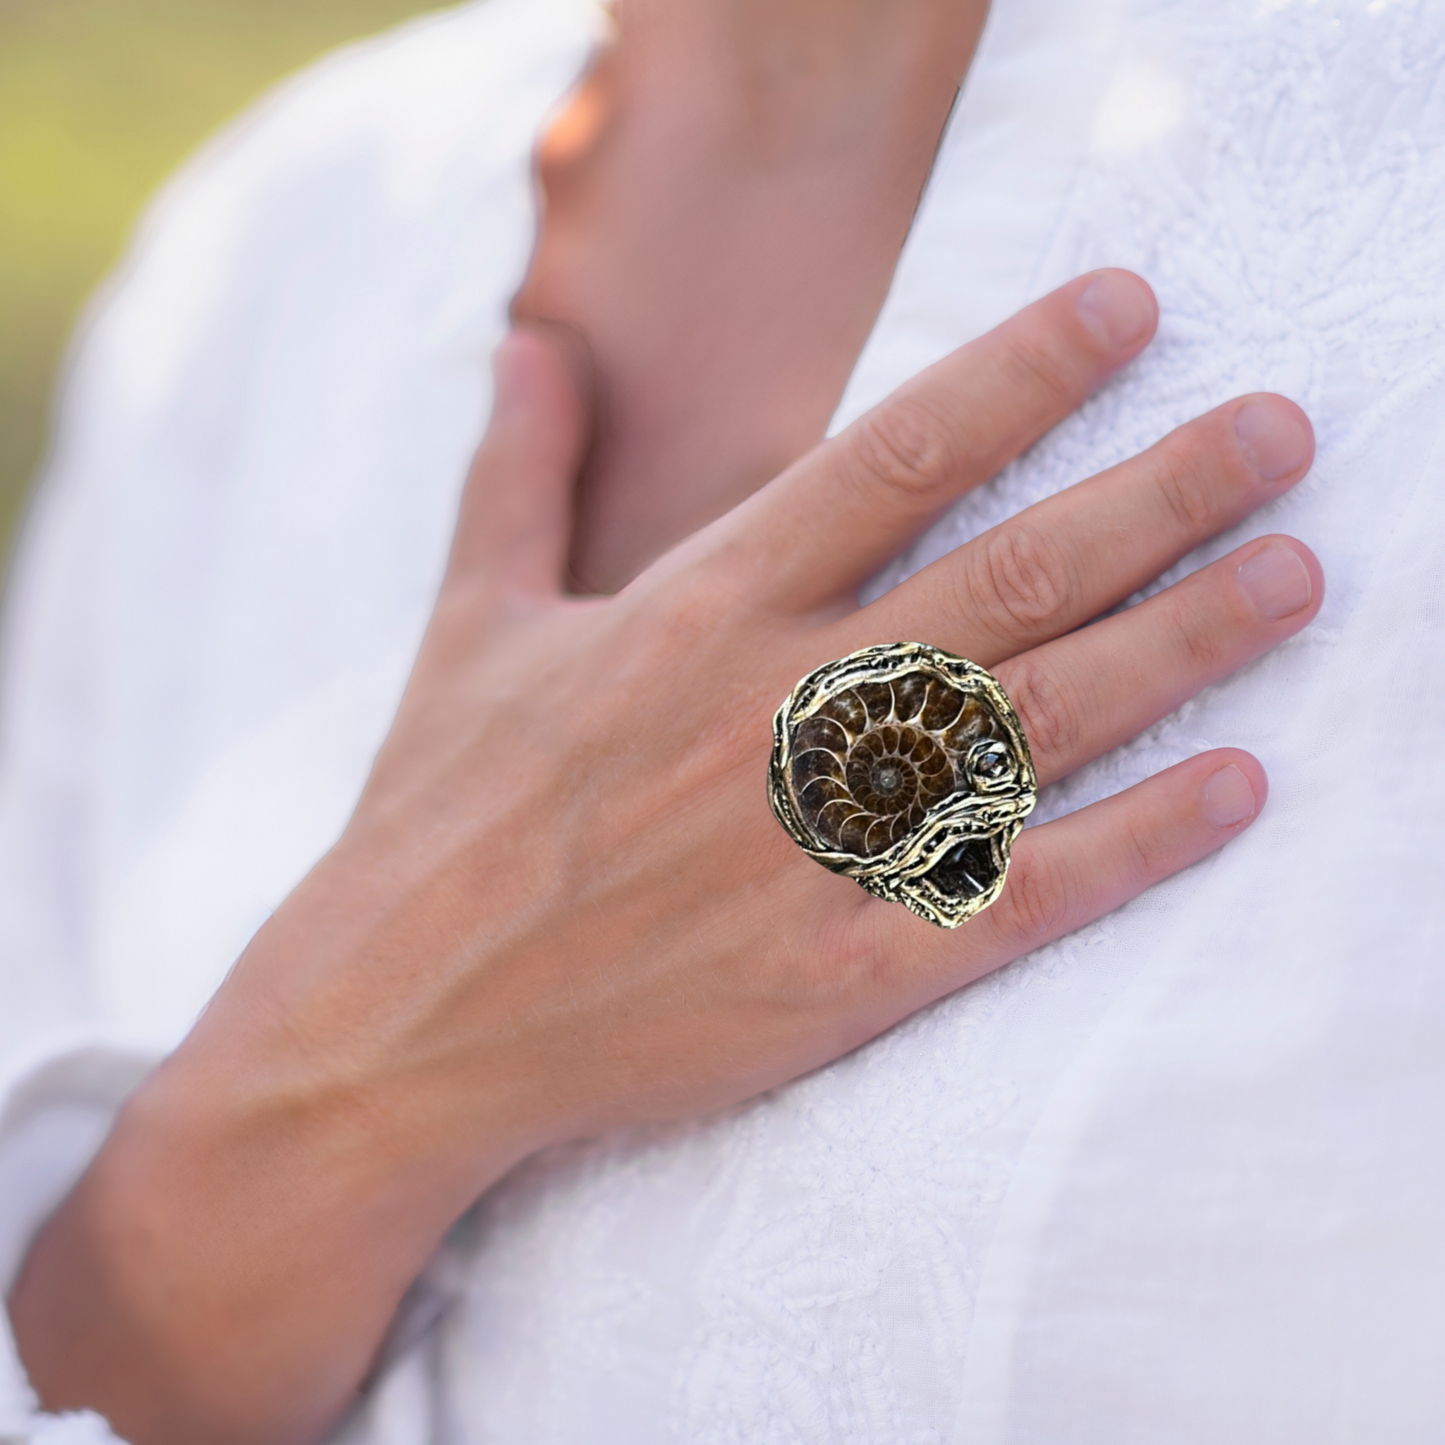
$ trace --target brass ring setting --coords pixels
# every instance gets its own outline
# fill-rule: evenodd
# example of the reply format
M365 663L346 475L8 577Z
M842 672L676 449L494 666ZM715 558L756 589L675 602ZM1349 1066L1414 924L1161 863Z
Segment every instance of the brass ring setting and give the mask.
M821 865L854 880L871 895L903 905L937 927L956 928L993 903L1004 889L1012 846L1037 800L1037 778L1021 723L1004 690L989 672L972 662L920 642L868 647L818 668L800 681L775 716L768 800L779 822L801 849Z

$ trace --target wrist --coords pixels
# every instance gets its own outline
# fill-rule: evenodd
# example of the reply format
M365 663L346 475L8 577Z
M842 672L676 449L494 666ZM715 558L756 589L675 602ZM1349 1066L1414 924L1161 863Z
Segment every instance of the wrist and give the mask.
M44 1404L51 1410L96 1409L122 1434L139 1441L304 1442L320 1437L361 1385L403 1294L442 1232L393 1189L345 1131L272 1099L215 1098L211 1080L179 1068L162 1071L131 1100L92 1167L34 1244L9 1303L21 1354Z
M322 1436L369 1374L399 1302L455 1219L533 1145L484 1087L467 1096L445 1069L428 1074L392 1032L363 1028L363 1000L354 992L334 1029L313 1028L338 1001L306 981L313 957L287 951L301 922L289 903L266 928L184 1044L129 1101L88 1174L36 1242L11 1299L11 1311L23 1358L47 1407L99 1409L128 1437L147 1442L306 1442ZM345 929L310 934L313 946L331 951L346 944ZM274 995L265 986L281 976L290 989ZM348 976L368 974L354 958Z
M131 1103L137 1126L158 1139L186 1139L197 1155L208 1156L207 1178L235 1159L266 1173L268 1189L304 1188L328 1209L357 1219L358 1226L384 1228L414 1276L454 1220L517 1162L544 1144L520 1060L498 1054L498 1021L481 1015L459 1020L445 993L445 921L410 893L394 857L371 864L354 854L333 868L329 859L265 926L188 1038ZM371 910L344 907L360 896L377 905ZM331 876L337 880L337 898L329 898Z

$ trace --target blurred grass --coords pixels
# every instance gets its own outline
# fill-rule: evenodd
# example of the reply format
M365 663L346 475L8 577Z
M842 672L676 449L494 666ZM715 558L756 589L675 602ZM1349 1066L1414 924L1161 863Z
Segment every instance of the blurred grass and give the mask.
M431 5L415 0L0 0L0 549L4 549L48 440L54 381L69 332L88 294L115 260L146 198L185 155L269 83L343 40L374 31Z

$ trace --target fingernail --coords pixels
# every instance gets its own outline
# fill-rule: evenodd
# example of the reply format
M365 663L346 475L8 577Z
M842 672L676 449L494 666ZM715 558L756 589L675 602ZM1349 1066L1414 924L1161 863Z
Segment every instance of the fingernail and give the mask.
M1085 325L1100 342L1111 349L1121 349L1138 342L1154 323L1154 307L1150 294L1142 282L1124 272L1106 271L1094 278L1079 296L1077 304L1080 316Z
M1267 481L1276 481L1303 466L1309 455L1310 433L1297 412L1279 401L1262 398L1248 402L1236 415L1235 428L1241 452L1260 477Z
M1237 574L1241 588L1259 616L1266 620L1280 620L1306 607L1312 599L1312 584L1309 572L1296 552L1283 543L1274 542L1250 557L1238 567Z
M1202 809L1209 822L1219 828L1234 826L1253 817L1257 807L1254 791L1247 777L1238 766L1231 764L1218 770L1204 783L1201 793Z

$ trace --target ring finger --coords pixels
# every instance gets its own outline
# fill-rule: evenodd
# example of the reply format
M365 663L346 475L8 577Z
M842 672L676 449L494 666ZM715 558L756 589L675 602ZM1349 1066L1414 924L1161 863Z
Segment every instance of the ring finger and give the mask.
M1316 615L1323 600L1323 572L1312 551L1294 538L1275 536L1252 542L1137 606L1000 664L995 672L1022 720L1041 785L1053 782L1138 734L1211 684L1222 679L1302 629Z
M1139 605L995 665L993 669L1020 717L1041 785L1055 780L1141 732L1216 680L1228 675L1303 628L1317 613L1323 597L1323 573L1315 556L1299 541L1275 535L1248 544ZM847 639L833 645L840 654L895 637L858 636L858 621L866 612L843 626ZM898 636L932 642L937 630L912 618Z

